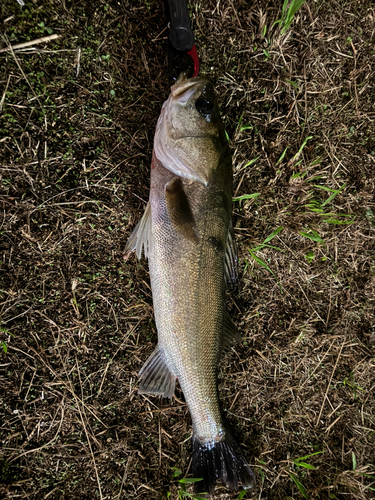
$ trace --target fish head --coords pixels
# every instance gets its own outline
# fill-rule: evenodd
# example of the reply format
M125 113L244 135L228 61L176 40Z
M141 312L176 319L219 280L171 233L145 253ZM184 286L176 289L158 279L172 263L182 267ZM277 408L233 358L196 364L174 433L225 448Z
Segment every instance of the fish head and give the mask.
M154 151L157 158L165 168L171 171L177 176L199 182L207 186L213 173L218 166L223 155L228 151L228 147L212 83L206 77L198 77L187 79L183 73L171 88L171 93L168 99L164 104L157 125L154 142Z
M171 95L167 102L167 117L170 136L175 139L187 137L199 137L216 136L218 132L218 126L221 122L218 106L212 83L206 77L199 77L187 79L183 73L176 83L171 88Z

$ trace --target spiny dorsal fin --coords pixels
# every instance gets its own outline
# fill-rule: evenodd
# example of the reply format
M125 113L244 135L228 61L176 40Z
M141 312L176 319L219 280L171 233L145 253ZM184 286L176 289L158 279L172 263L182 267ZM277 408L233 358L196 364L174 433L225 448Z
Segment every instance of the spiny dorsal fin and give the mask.
M168 212L170 219L175 230L190 241L197 242L198 240L197 236L194 230L195 222L187 197L184 190L182 181L179 177L175 177L165 185L165 194Z
M225 311L224 322L223 334L222 351L228 351L233 344L240 342L242 338L236 326L233 322L228 313Z
M149 253L150 249L151 235L151 207L150 202L148 202L144 213L141 219L133 231L126 244L125 249L125 256L135 250L138 258L141 259L142 251L142 246L143 248L145 257L148 258Z
M238 282L238 277L237 262L238 264L237 248L233 228L232 221L231 219L228 233L227 242L225 261L225 274L226 280L228 285L235 286Z
M164 360L162 353L157 346L142 368L139 373L140 383L138 394L152 394L165 397L163 398L172 398L175 388L176 377L170 370Z

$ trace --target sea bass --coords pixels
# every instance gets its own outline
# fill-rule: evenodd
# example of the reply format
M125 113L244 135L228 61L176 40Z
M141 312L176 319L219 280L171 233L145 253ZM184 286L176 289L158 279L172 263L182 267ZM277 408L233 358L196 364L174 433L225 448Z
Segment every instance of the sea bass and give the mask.
M224 350L241 338L225 309L225 292L228 282L235 282L237 278L237 258L232 223L232 170L231 157L212 84L204 77L187 79L181 75L163 106L156 129L152 162L150 198L144 214L127 242L126 252L136 251L137 256L141 259L142 249L149 262L155 319L158 333L158 345L141 370L139 392L171 398L174 394L176 378L178 379L191 415L193 426L192 446L193 450L192 471L194 477L204 479L196 484L197 491L212 493L217 479L236 492L240 486L246 489L255 485L254 475L234 438L225 425L220 410L217 385L218 364Z

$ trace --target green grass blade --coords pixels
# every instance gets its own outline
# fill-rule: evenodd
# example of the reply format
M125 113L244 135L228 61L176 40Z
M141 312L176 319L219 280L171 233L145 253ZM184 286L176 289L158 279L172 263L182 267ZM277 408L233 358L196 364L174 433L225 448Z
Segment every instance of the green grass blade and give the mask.
M249 265L249 264L248 260L244 257L245 263L244 272L243 270L244 274L246 270Z
M355 454L354 453L353 451L352 454L352 459L353 471L355 471L357 467L357 463Z
M271 29L271 30L278 24L282 23L282 20L280 19L276 21L272 24Z
M335 193L337 190L332 189L325 186L318 185L314 185L314 187L327 191L332 192L330 193Z
M243 117L243 113L242 113L239 119L236 129L239 130L242 122Z
M4 333L13 337L14 337L14 334L13 334L9 331L6 329L2 327L0 327L0 331Z
M287 151L288 147L286 147L283 152L276 164L277 165L282 161Z
M305 1L306 0L292 0L288 9L288 11L283 13L283 17L285 18L284 25L284 26L281 31L281 34L285 33L289 28L297 11L299 10ZM284 1L284 5L285 7L285 3Z
M246 165L242 168L245 168L252 165L253 164L261 157L259 156L254 159L245 164Z
M354 219L349 220L345 220L341 221L337 219L324 219L323 222L330 223L328 224L344 225L349 225L353 223L355 219L355 217L352 218ZM323 215L325 214L320 214Z
M237 500L242 500L246 494L247 492L248 491L244 490L240 492L237 498Z
M346 186L346 184L344 184L340 189L335 191L326 201L321 204L322 207L331 202Z
M287 17L287 22L291 22L295 14L301 7L305 1L306 0L292 0L292 1L288 10Z
M329 212L325 212L325 213L320 214L325 217L345 217L352 218L353 216L352 214L334 213Z
M279 232L283 230L283 226L281 226L274 231L264 240L263 245L267 243L273 239Z
M309 140L313 138L313 136L310 136L306 138L305 139L298 151L294 156L293 159L294 160L298 159L303 150L306 145L308 141Z
M324 243L324 241L319 235L316 231L311 231L311 233L303 232L299 232L301 235L315 242Z
M307 500L308 500L308 498L307 493L305 488L299 480L295 475L288 471L288 473L290 477L293 481L299 490L303 497Z
M316 164L321 162L321 158L323 157L320 156L317 158L309 165L310 167L315 165ZM315 177L314 179L320 178L322 176L317 176L319 177ZM311 180L313 180L312 178Z
M297 460L292 460L292 461L296 466L305 468L306 469L315 470L316 468L316 467L309 464L305 462L301 462Z
M250 249L254 252L259 250L265 247L274 249L279 251L283 251L282 250L281 248L266 244L261 244L257 247Z
M309 458L320 454L325 453L324 449L323 451L314 452L314 453L307 455L293 460L297 461L300 461L305 460Z
M199 482L203 480L203 478L183 478L178 481L178 482L182 484L189 484Z
M251 160L242 167L237 171L237 174L242 171L246 168L254 164L260 157L259 155L258 157L255 157L257 158Z
M310 203L309 203L303 206L306 208L308 208L322 211L320 203L316 200L310 200Z
M293 173L290 179L292 179L290 180L300 178L302 179L307 175L307 171L303 172L293 172Z
M260 193L255 193L251 194L243 195L241 196L232 198L232 202L239 201L255 198L259 197L262 194Z
M309 207L310 209L310 211L318 213L321 215L324 215L323 210L319 208L313 208Z
M249 124L245 124L240 127L239 130L241 132L245 130L251 130L255 127L252 124L248 123Z
M182 470L178 468L174 467L171 467L173 471L173 478L180 476L182 474Z
M258 257L250 250L249 251L250 255L253 257L255 261L267 270L274 276L276 277L272 270L269 267L263 260Z

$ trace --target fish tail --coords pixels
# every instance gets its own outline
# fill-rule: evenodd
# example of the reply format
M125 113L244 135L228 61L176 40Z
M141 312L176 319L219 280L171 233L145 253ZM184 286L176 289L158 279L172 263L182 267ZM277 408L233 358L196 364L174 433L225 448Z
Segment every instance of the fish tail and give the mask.
M197 436L193 433L192 444L193 449L192 464L192 470L194 478L202 478L202 481L195 482L195 492L212 494L218 478L225 485L233 491L238 491L239 487L245 489L249 489L255 487L255 477L253 472L242 452L238 443L229 431L225 430L224 438L220 441L215 441L202 444Z

